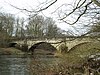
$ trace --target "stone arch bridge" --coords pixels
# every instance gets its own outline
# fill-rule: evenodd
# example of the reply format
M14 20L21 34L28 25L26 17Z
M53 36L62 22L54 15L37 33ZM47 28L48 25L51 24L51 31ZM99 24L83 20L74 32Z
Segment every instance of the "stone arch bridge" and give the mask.
M40 43L41 45L42 42L51 44L53 46L57 49L60 45L64 43L64 45L65 43L68 48L68 50L69 50L75 46L77 46L79 44L87 42L98 42L99 39L100 41L100 38L95 38L97 39L94 38L86 37L84 38L72 38L58 39L48 39L40 40L34 39L28 40L30 39L24 40L20 40L12 41L12 43L16 43L20 45L20 46L24 44L27 44L28 45L28 49L29 49L33 46L38 43L39 44Z

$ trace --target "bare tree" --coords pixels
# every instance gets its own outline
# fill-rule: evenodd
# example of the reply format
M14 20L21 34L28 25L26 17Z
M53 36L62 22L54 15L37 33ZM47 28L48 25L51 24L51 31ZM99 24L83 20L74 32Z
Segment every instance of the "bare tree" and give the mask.
M14 27L15 31L15 36L17 37L24 38L25 36L25 34L24 25L25 27L24 22L24 18L20 19L21 18L16 18L15 25L15 29Z
M59 30L56 24L55 25L55 21L51 18L46 18L45 22L46 32L45 31L46 37L51 38L55 38L59 35L58 30Z
M38 15L30 19L29 20L29 24L28 22L27 29L28 35L36 37L42 37L43 36L44 24L44 18L45 17L41 16Z
M57 20L61 20L59 21L64 22L68 24L69 25L73 25L78 23L82 25L84 25L84 27L90 27L92 23L93 24L94 23L96 19L95 18L99 16L100 16L100 11L99 13L100 9L100 1L98 0L72 0L76 2L73 2L73 4L66 4L66 2L60 6L58 6L57 10L56 8L54 12L58 12L56 11L60 12L58 14L59 19ZM58 0L45 0L47 1L42 3L36 8L38 9L31 10L20 8L10 4L10 5L19 10L24 11L31 13L37 14L36 15L52 6L56 3L57 3ZM31 16L30 18L34 17L35 16ZM67 8L67 7L71 7L72 8ZM76 29L75 27L74 29Z
M14 27L13 27L15 20L14 21L14 16L10 14L4 13L0 13L0 32L4 33L3 32L7 35L10 36L14 35L13 34Z
M66 8L63 10L68 10L66 11L61 11L65 13L62 14L61 12L59 15L60 19L58 19L66 23L71 25L76 24L79 20L80 18L84 16L84 14L85 14L89 13L87 14L91 16L91 12L92 10L96 10L100 9L100 7L99 9L100 4L99 0L75 0L74 4L73 5L71 4L64 4L60 6L57 7L59 8L55 10L61 9L60 8L64 5L66 5ZM46 2L41 3L40 6L37 7L37 9L31 10L20 8L10 4L12 6L17 9L25 11L32 13L38 13L47 9L52 6L53 6L53 4L57 3L58 0L46 0ZM74 15L77 14L77 16L73 18L75 18L75 20L71 22L68 22L67 17L72 16L74 13ZM73 7L69 12L69 9L65 9L69 6L69 5ZM96 6L92 4L94 4L98 5ZM100 14L98 12L97 10L97 14ZM95 14L94 15L95 17Z
M28 25L27 26L27 30L28 34L27 35L41 38L45 37L49 38L53 38L59 36L60 33L60 35L63 33L59 32L60 30L57 26L55 22L52 18L49 17L45 18L42 16L38 15L30 19Z
M0 45L1 47L5 47L8 41L11 41L9 40L11 36L12 37L14 29L14 27L13 26L15 21L14 20L14 16L10 14L6 13L0 13Z

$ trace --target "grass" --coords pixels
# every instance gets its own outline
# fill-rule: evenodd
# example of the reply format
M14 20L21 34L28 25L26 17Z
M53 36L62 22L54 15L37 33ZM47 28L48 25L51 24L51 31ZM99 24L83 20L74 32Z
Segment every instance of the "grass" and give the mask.
M88 58L90 55L94 55L98 53L100 53L100 42L89 42L87 43L83 43L78 45L74 47L67 53L62 53L58 52L60 51L56 52L55 56L61 57L63 59L61 60L65 62L63 63L67 63L67 65L72 66L76 66L76 67L80 66L85 62L86 62Z
M72 48L69 52L69 54L71 54L77 56L84 56L82 57L88 56L93 54L100 53L100 42L90 42L86 43L80 44Z
M100 42L93 42L91 43L90 42L86 43L80 44L74 47L67 53L60 53L59 51L55 53L55 57L56 56L60 57L61 64L60 62L55 63L51 65L46 62L42 63L44 62L41 62L41 60L37 60L37 59L32 61L28 66L29 67L29 71L32 73L29 75L50 75L57 74L59 75L59 73L62 73L66 75L69 73L72 75L77 71L83 73L84 73L82 66L83 63L87 61L87 60L86 58L90 55L98 53L100 53ZM14 48L0 48L0 54L24 54L22 51ZM41 51L36 51L36 54L40 54L44 53L44 55L50 52L46 51L46 52L43 50L39 50Z
M9 55L13 55L20 54L24 54L22 51L12 47L10 48L0 48L0 54Z
M32 71L33 74L30 75L53 75L53 74L57 75L57 74L59 75L59 73L63 73L64 75L68 75L69 72L70 75L74 75L74 73L85 73L83 66L83 64L87 62L87 58L88 56L93 54L100 53L100 42L93 42L91 43L89 42L87 43L80 44L74 47L67 53L60 53L59 51L55 53L55 56L57 56L61 58L61 63L57 64L59 63L54 63L53 65L49 65L46 63L47 64L43 63L39 62L41 61L35 62L33 61L30 65L30 66L29 70ZM97 75L99 75L98 73Z

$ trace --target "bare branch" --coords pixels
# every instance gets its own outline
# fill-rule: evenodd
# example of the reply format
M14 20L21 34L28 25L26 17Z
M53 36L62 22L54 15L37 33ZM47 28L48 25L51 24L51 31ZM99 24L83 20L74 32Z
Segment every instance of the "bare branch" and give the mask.
M81 6L78 6L80 2L80 0L77 5L70 13L65 15L66 16L58 20L63 20L64 19L70 15L83 5L86 1L86 0L81 4L79 5Z
M46 7L39 10L36 12L39 12L47 9L55 3L58 1L56 0L55 1L51 3L47 6Z
M9 5L19 10L26 11L32 13L37 13L47 9L55 3L58 1L56 0L55 1L51 3L47 6L38 10L38 11L31 10L20 8L11 4L8 3Z
M96 0L92 0L96 5L100 7L100 1Z
M36 11L32 11L25 9L20 8L11 4L8 4L11 6L19 10L24 11L30 12L34 12Z
M92 1L87 3L87 0L84 0L84 1L80 0L77 3L75 7L73 7L73 10L67 14L67 13L64 13L65 14L64 17L62 17L60 16L60 19L58 19L68 24L72 25L78 22L79 20L83 15L86 14L87 10L88 10L88 6L93 3L92 2L94 2L95 0L92 0ZM44 6L43 7L39 7L39 9L36 9L36 10L28 10L28 9L23 9L23 8L20 8L10 4L13 7L17 9L22 11L25 11L30 13L35 13L35 14L45 10L49 8L51 6L58 1L57 0L53 0L53 1L52 0L46 4L47 6L44 7ZM66 21L67 17L68 17L73 14L74 12L77 12L78 9L80 13L74 22L71 23L70 22ZM59 7L54 12L51 12L53 13L57 10L62 6ZM84 8L84 9L80 10L81 8ZM64 4L62 5L63 6ZM97 1L97 0L96 0ZM86 3L87 3L87 4ZM44 5L45 5L45 4Z
M68 23L68 22L63 19L65 19L72 14L79 8L86 2L86 0L79 6L75 6L77 7L73 9L73 11L68 14L66 14L66 16L58 20L61 20L66 23L72 25L78 22L79 19L86 13L88 5L89 5L93 2L92 1L87 4L83 7L85 7L85 10L77 17L76 21L75 21L72 23ZM78 3L77 5L79 5Z

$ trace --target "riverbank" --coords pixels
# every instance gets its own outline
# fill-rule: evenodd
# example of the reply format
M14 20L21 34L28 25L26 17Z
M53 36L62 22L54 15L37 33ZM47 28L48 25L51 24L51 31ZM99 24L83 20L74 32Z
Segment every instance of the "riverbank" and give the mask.
M17 55L21 56L25 55L23 56L28 55L26 56L30 55L29 56L33 54L30 52L24 52L21 50L17 49L13 47L8 47L10 48L0 48L0 55ZM36 49L34 53L34 57L36 55L42 56L40 55L47 55L45 56L50 55L52 56L56 53L48 51L47 51L40 49Z
M0 55L16 55L23 54L25 53L20 50L12 47L9 48L0 48Z
M40 75L48 74L48 75L53 73L57 73L57 74L61 73L65 75L70 74L72 75L76 73L83 74L85 73L85 69L84 71L85 68L83 68L83 64L87 62L86 60L88 59L84 57L81 57L82 55L82 52L86 57L87 53L88 53L88 54L95 51L98 52L99 52L99 48L98 50L97 46L95 50L93 46L95 45L91 46L92 47L88 50L86 50L90 45L91 44L86 44L85 48L83 50L83 45L80 46L82 47L75 47L74 50L68 53L54 53L54 55L47 55L47 53L51 54L47 51L45 51L41 49L42 50L36 50L34 54L35 55L31 55L31 53L27 53L23 52L20 50L12 47L8 48L0 48L0 58L13 59L11 60L10 60L11 62L15 62L15 61L16 60L16 62L18 61L18 59L19 59L23 60L23 58L28 60L25 61L30 63L26 65L28 65L28 69L32 74L32 75L36 74L34 75L38 74L38 75L42 74ZM52 66L51 64L49 65L48 63L52 63ZM94 67L93 69L96 71L96 70ZM54 57L58 56L57 57L57 58ZM91 66L90 68L92 69ZM91 49L91 51L89 50ZM81 56L79 56L80 54ZM34 66L35 64L35 68ZM87 68L86 70L88 70ZM30 58L31 57L33 58ZM16 58L17 58L17 60L16 59ZM13 60L14 60L14 61L12 61Z

